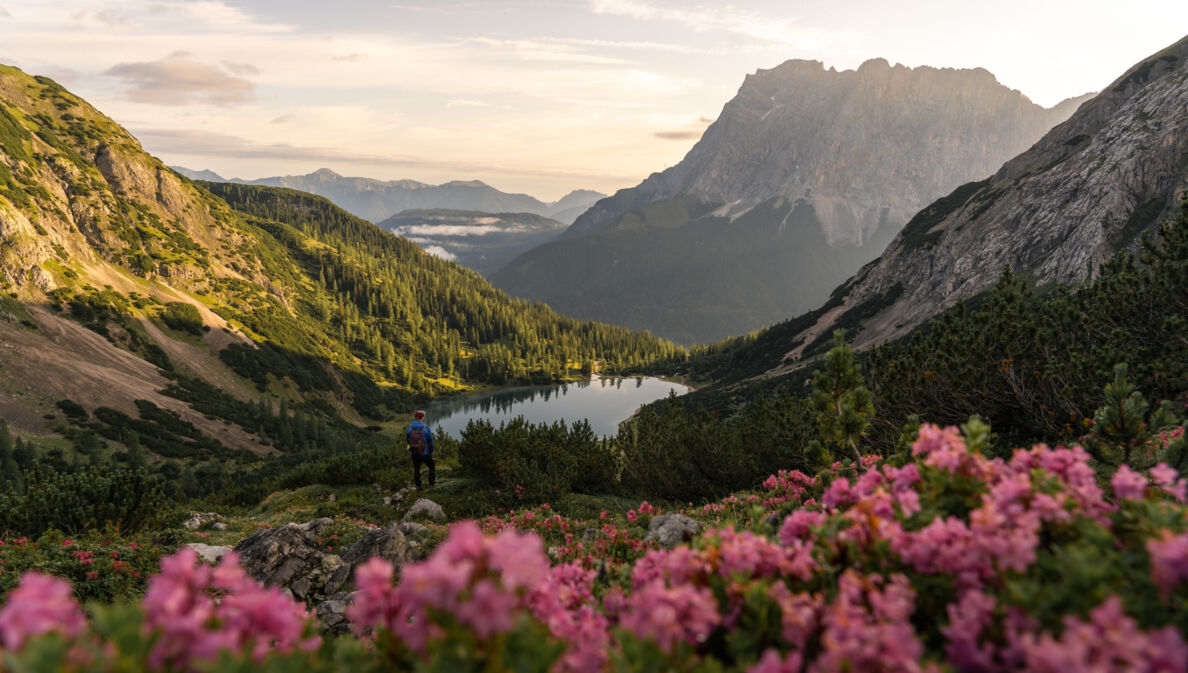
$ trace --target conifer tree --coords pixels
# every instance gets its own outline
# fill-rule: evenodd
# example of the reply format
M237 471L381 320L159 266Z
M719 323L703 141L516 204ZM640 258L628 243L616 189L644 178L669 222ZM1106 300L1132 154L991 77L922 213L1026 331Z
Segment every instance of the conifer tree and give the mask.
M1105 404L1098 408L1094 415L1092 428L1084 443L1086 448L1095 459L1114 468L1124 464L1137 469L1148 468L1161 461L1168 462L1178 469L1183 468L1185 450L1182 425L1171 410L1171 405L1166 401L1148 414L1149 405L1145 398L1128 379L1127 363L1119 363L1114 367L1115 379L1104 388Z
M874 415L874 408L870 393L866 388L853 351L844 341L845 330L838 330L833 333L834 345L825 356L823 369L814 376L811 406L816 414L822 441L838 455L849 452L860 465L861 455L859 443L868 431Z

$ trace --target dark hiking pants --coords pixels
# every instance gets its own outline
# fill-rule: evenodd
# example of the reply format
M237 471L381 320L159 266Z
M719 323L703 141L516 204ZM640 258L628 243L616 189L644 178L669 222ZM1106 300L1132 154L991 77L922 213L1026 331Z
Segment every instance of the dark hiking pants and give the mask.
M412 459L414 483L417 489L422 488L421 471L421 465L428 465L428 479L430 487L435 485L435 462L432 455L420 455L410 454Z

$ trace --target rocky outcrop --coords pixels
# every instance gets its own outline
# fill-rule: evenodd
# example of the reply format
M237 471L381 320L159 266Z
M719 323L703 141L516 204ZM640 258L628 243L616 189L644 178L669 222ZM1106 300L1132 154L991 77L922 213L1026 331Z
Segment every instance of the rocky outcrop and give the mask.
M323 552L315 536L323 522L319 521L303 525L291 524L261 531L240 542L235 549L246 572L259 581L286 589L298 600L323 599L337 593L348 579L348 572L341 572L346 565L339 556Z
M690 541L700 530L700 524L689 517L679 514L670 514L668 515L656 515L649 523L648 532L644 540L653 540L658 542L662 547L670 549L683 542Z
M259 581L286 589L297 599L315 602L347 600L348 595L343 592L351 586L354 569L369 558L382 558L397 567L424 557L418 540L425 534L425 527L411 522L393 522L385 528L369 531L340 556L324 552L316 537L334 522L328 518L321 518L298 525L293 523L261 531L240 542L235 549L246 572ZM219 548L209 548L205 545L189 545L201 554L221 554ZM330 605L325 609L330 615L342 613Z
M564 237L523 254L489 277L508 293L545 302L563 313L642 329L686 343L711 341L752 330L820 306L833 288L877 256L917 210L963 183L984 178L1073 112L1080 98L1046 110L1001 84L984 69L909 68L875 59L854 70L839 72L815 61L795 60L748 76L736 95L680 163L594 205L565 232Z
M898 298L866 320L855 341L860 346L897 337L951 305L990 287L1006 268L1042 283L1078 283L1094 277L1102 263L1119 250L1136 247L1140 234L1150 230L1181 201L1188 186L1188 42L1188 37L1135 66L1028 150L1006 163L989 179L960 188L915 216L876 263L865 268L843 288L841 310L824 314L808 332L823 334L850 309L893 295ZM801 345L788 351L793 357L806 340L802 334Z

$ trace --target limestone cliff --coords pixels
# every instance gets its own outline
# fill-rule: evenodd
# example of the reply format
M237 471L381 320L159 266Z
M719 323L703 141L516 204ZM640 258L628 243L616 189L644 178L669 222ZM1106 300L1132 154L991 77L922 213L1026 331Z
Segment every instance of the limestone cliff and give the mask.
M844 310L824 314L812 329L815 334L827 329L852 307L894 295L898 298L864 322L856 342L861 345L899 336L949 305L989 288L1005 268L1041 283L1077 283L1093 277L1102 263L1118 250L1136 248L1140 233L1150 230L1181 201L1188 186L1188 41L1187 37L1130 69L1027 151L1012 159L985 181L964 186L915 216L877 261L859 272L839 294Z

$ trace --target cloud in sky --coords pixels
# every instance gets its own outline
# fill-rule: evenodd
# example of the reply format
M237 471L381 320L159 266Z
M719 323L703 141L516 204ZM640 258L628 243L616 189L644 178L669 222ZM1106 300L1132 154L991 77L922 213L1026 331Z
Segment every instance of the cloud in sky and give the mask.
M2 6L0 6L0 19L5 19L5 18L9 19L13 18L11 14Z
M224 64L222 68L197 61L191 53L178 51L156 61L120 63L106 70L105 74L123 80L127 88L128 98L136 102L175 106L202 103L224 106L247 102L252 99L255 87L252 82L228 73L224 69L240 74L258 74L256 67L246 64Z
M653 136L660 139L665 140L687 141L700 139L706 128L715 120L702 116L680 128L669 129L653 132Z

